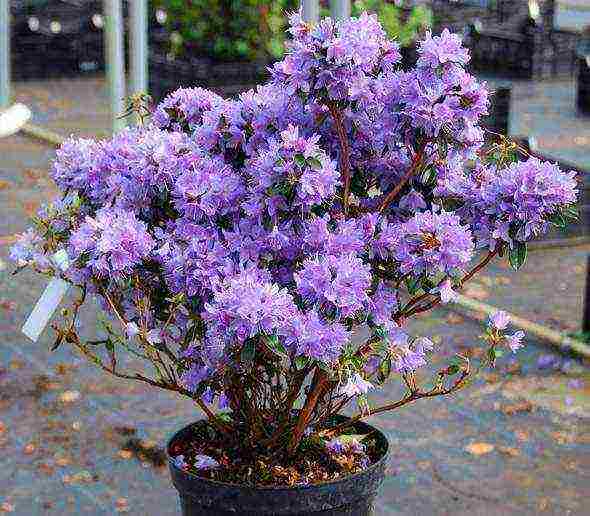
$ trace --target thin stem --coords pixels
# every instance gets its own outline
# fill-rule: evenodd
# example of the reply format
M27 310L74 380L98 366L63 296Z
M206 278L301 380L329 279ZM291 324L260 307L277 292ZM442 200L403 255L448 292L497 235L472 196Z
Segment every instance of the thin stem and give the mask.
M421 162L426 144L422 144L415 156L410 166L400 181L391 191L387 193L379 208L378 212L382 214L400 192L415 172L421 163Z
M404 308L399 315L401 317L409 317L418 313L422 313L429 310L440 303L441 300L439 295L434 298L435 295L430 293L425 293L415 299L410 301ZM480 271L489 264L492 259L499 253L495 250L493 251L489 251L487 255L472 269L460 280L458 289L462 289L465 282L469 281L471 279ZM430 297L434 297L431 301L421 306L414 306L419 302ZM415 307L407 312L405 311L413 306Z
M344 213L348 214L350 192L351 172L349 143L346 134L342 114L333 102L327 105L333 119L340 146L340 156L341 178L344 186L343 201Z
M72 343L75 347L99 367L106 372L118 378L143 382L152 386L179 393L194 400L207 416L211 424L219 431L226 434L231 433L232 429L220 422L217 417L200 398L195 398L191 392L176 384L166 383L161 380L156 380L149 378L137 373L133 375L116 371L113 367L109 367L95 354L89 351L76 335L70 334L68 341Z
M421 391L417 390L413 392L409 392L402 398L395 402L387 404L371 410L365 413L360 413L346 421L330 429L328 435L336 435L340 433L345 429L351 426L358 421L377 414L396 409L420 399L451 394L461 388L464 384L465 380L470 374L469 369L462 372L461 377L450 387L446 389L437 386L428 391Z

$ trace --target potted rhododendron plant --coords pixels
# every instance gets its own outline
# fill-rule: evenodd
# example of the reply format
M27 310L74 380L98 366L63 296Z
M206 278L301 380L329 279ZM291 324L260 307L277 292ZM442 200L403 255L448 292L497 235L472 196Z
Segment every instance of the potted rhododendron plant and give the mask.
M369 514L383 474L389 446L382 433L360 420L426 398L449 394L464 386L475 367L459 356L428 376L416 373L436 350L427 336L409 334L407 320L455 297L464 284L493 259L506 259L517 269L525 260L527 241L573 216L577 192L574 175L534 158L517 161L515 148L506 140L487 147L478 124L488 105L488 90L464 69L470 58L457 37L446 31L421 42L416 68L401 72L398 46L387 38L376 17L365 15L337 23L327 18L312 27L297 14L291 16L289 52L273 67L270 82L229 101L200 88L178 90L149 112L143 123L103 141L70 139L58 151L51 175L64 195L42 211L11 251L17 262L57 276L78 288L70 291L72 306L57 325L57 344L67 342L109 374L179 393L193 400L206 418L181 430L168 443L171 473L185 514ZM505 312L491 318L483 340L488 350L478 367L492 364L505 349L514 351L522 345L522 332L509 332ZM77 311L90 294L111 316L101 339L86 342L77 331ZM382 405L371 404L370 392L387 381L405 385L405 395ZM142 370L125 370L122 356L127 353L146 362ZM355 415L346 418L341 412L351 403Z

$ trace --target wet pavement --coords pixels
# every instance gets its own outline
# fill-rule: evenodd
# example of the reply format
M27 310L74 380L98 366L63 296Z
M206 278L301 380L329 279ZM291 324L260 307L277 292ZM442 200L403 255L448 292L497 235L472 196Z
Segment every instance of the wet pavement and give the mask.
M168 435L200 415L189 401L105 376L66 347L50 352L51 338L47 331L36 344L19 334L20 326L44 287L45 280L26 272L13 277L6 257L13 234L26 228L26 219L55 191L46 173L53 151L45 145L19 135L0 141L0 443L0 512L23 516L76 514L103 515L122 513L151 516L180 514L165 466L161 466L161 446ZM451 398L428 400L370 420L388 433L392 447L388 475L377 504L376 515L455 515L586 514L590 479L590 368L578 360L558 355L531 337L525 350L516 357L502 358L496 370L481 373L475 383ZM470 285L466 294L563 331L578 331L580 324L586 259L590 246L532 251L524 270L517 274L499 262ZM34 106L36 122L64 134L105 134L108 124L103 80L98 78L21 85L16 96ZM539 143L580 164L590 158L590 143L582 144L580 138L590 138L590 122L567 115L554 102L567 104L568 84L560 83L560 94L543 85L541 94L529 96L524 85L517 95L523 115L516 120L517 129L529 127L537 131ZM432 336L443 351L436 359L435 366L457 351L475 358L480 353L474 345L482 331L479 324L455 312L440 310L413 323L413 333ZM396 398L401 388L394 383L372 397L375 404ZM84 311L83 324L92 336L97 314L91 305Z

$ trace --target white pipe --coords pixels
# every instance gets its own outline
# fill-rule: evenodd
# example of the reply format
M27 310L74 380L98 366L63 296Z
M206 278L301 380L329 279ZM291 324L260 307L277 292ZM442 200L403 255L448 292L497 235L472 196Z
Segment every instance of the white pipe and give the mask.
M335 20L344 20L350 18L351 14L351 0L330 0L331 17Z
M0 109L4 108L8 108L11 99L10 84L11 77L10 66L10 4L9 0L0 0Z
M142 93L147 93L148 89L148 12L147 0L133 0L129 2L130 30L130 61L131 83L131 94Z
M301 0L301 6L303 10L303 19L308 22L313 23L318 23L320 16L319 0Z
M107 76L109 86L112 122L113 133L119 131L126 125L124 120L118 117L125 111L125 71L124 58L123 25L121 0L104 0L105 24L105 42L106 54Z

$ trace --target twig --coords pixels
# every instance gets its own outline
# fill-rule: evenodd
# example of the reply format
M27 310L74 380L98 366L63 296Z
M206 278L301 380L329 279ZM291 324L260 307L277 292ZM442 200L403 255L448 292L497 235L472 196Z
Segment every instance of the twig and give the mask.
M344 187L343 202L344 213L347 214L348 212L351 176L349 143L345 131L342 115L334 103L329 103L328 107L334 122L340 145L340 158L341 176Z
M391 191L387 193L381 204L379 208L379 213L383 213L384 211L395 198L406 184L415 172L421 162L426 144L422 144L420 148L414 157L412 163L400 181Z

